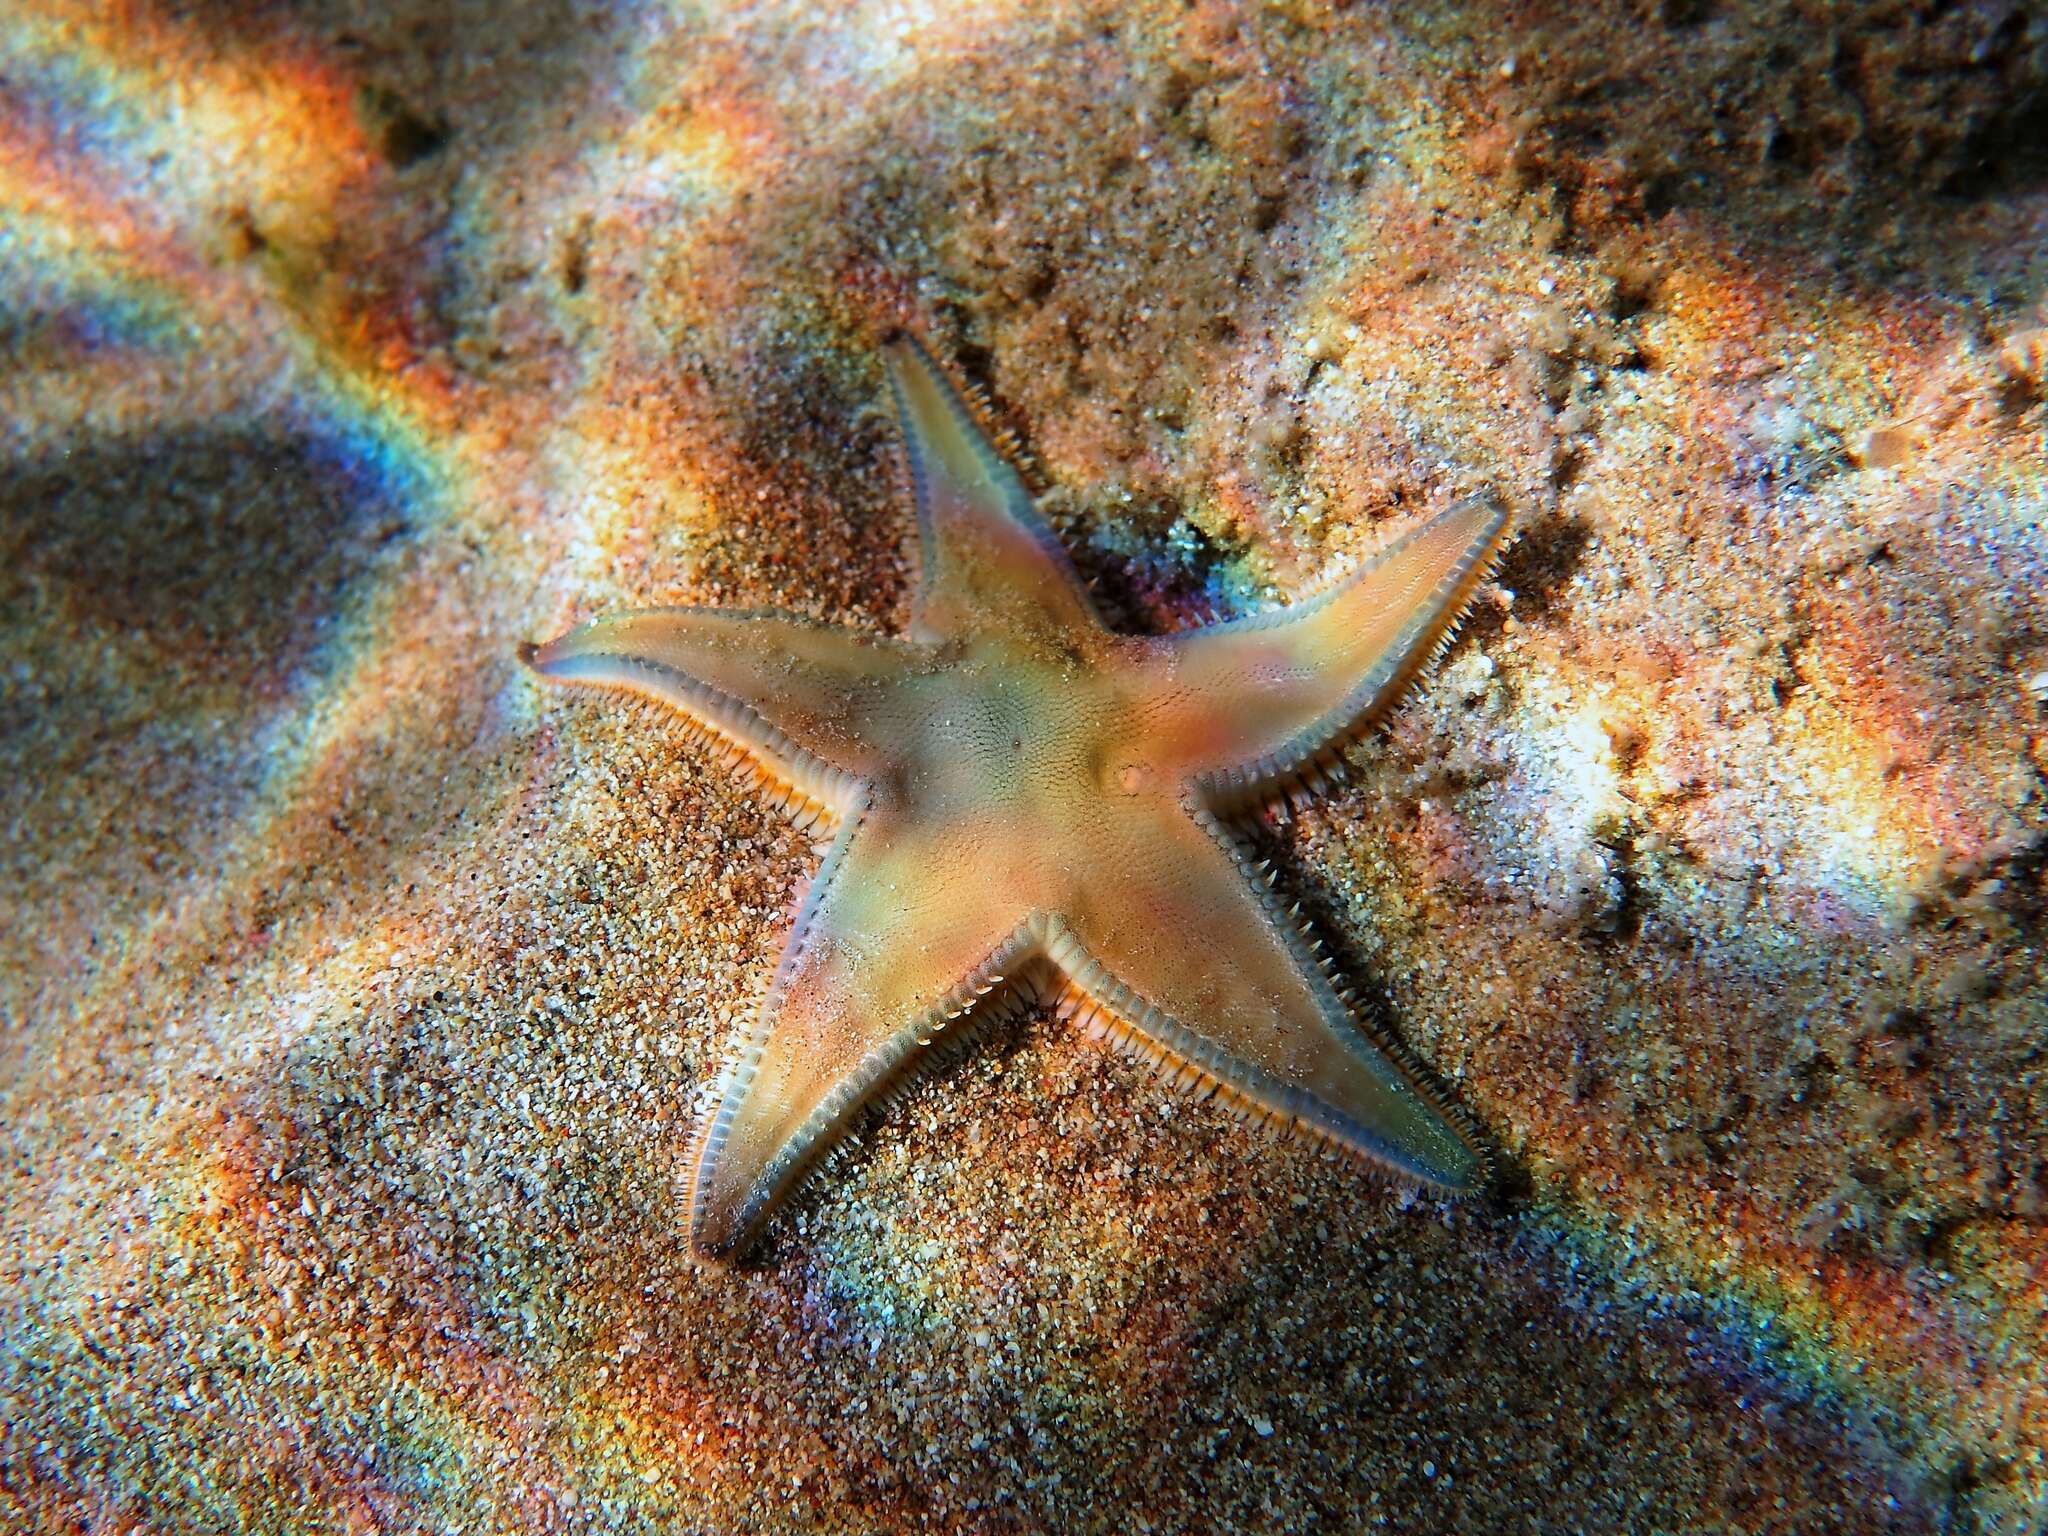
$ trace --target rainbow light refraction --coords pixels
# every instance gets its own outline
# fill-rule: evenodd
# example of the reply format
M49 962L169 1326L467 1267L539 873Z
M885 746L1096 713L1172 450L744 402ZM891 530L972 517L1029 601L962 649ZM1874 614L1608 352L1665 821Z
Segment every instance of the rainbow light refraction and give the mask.
M1126 1488L1156 1530L1274 1519L1502 1530L1551 1497L1556 1525L1667 1527L1726 1504L1730 1530L2026 1529L2048 1505L2048 1159L2043 1159L2041 850L2048 845L2048 432L2017 341L2038 328L2048 204L2021 188L1957 216L1970 261L1916 255L1909 208L1895 271L1773 240L1707 187L1639 219L1593 208L1624 154L1565 173L1538 148L1543 58L1524 44L1469 68L1466 19L1214 6L651 5L422 14L36 0L0 27L0 736L10 777L0 1029L0 1522L26 1530L1072 1529ZM874 876L839 937L876 944L948 880L963 932L863 957L935 1034L1010 965L1059 950L1075 984L1024 988L973 1057L913 1081L828 1175L802 1183L769 1125L724 1185L695 1153L851 783L842 693L797 710L816 747L758 803L759 742L539 687L517 647L607 612L779 610L891 664L975 617L920 598L916 514L896 493L887 339L906 325L986 389L1036 466L1020 543L940 596L994 607L1055 538L1105 636L1201 667L1201 625L1267 634L1417 528L1459 532L1456 645L1403 693L1438 631L1394 648L1404 704L1304 756L1260 714L1384 619L1345 608L1311 638L1278 640L1229 723L1137 690L1127 737L1205 764L1341 984L1479 1129L1422 1115L1366 1152L1452 1187L1480 1142L1514 1173L1502 1204L1454 1205L1260 1134L1227 1110L1272 1103L1184 1050L1154 1079L1099 1051L1149 1000L1199 1011L1180 967L1119 990L1062 929L1007 949L967 920L1133 854L1105 833L1073 855L1027 816L976 804ZM1174 949L1148 932L1217 903L1101 910L1131 970ZM695 1267L692 1220L768 1237L747 1264ZM1078 695L1069 654L1012 692L1040 724ZM1497 496L1518 538L1491 576L1492 530L1454 521ZM853 1114L789 1060L793 1113ZM1300 804L1224 784L1251 757ZM603 671L573 637L539 653L543 669ZM1154 765L1138 754L1095 775L1130 790Z

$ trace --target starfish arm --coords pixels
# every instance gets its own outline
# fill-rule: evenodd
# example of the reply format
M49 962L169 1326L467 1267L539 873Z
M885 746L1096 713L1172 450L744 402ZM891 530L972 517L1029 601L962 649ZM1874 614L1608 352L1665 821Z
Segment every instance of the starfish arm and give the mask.
M1466 498L1398 539L1341 583L1296 605L1157 642L1154 667L1160 705L1158 728L1213 806L1235 806L1314 774L1338 749L1384 715L1414 678L1440 652L1504 544L1509 521L1506 509L1490 495Z
M922 836L900 817L862 804L844 822L804 903L755 1022L719 1083L698 1138L689 1199L691 1246L706 1257L726 1257L744 1246L810 1167L855 1123L862 1111L919 1063L920 1052L982 997L1025 963L1037 946L1013 886L984 874L997 849L965 827Z
M1142 1051L1201 1091L1218 1093L1248 1114L1301 1128L1417 1181L1455 1194L1477 1190L1488 1181L1487 1160L1455 1111L1395 1044L1370 1038L1334 986L1314 945L1280 904L1263 873L1211 812L1162 810L1093 837L1099 877L1082 883L1083 895L1047 940L1046 955L1068 980L1060 1008L1101 1036Z
M553 680L632 691L670 705L731 754L782 791L785 803L805 803L837 812L843 808L857 777L880 771L880 757L858 730L898 682L922 665L915 647L866 637L776 612L680 608L634 612L601 618L522 654L534 671Z
M1102 628L1068 554L1040 516L1020 476L982 426L973 407L917 342L904 336L887 346L886 359L903 442L903 459L916 509L922 575L914 603L913 633L935 641L1000 628L1047 636Z

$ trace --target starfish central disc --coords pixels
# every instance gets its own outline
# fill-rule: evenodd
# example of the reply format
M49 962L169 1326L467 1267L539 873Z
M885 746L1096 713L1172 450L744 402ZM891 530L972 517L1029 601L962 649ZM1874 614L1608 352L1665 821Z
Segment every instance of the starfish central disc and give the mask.
M1052 999L1099 1035L1140 1048L1253 1115L1304 1129L1426 1185L1461 1193L1484 1182L1486 1159L1458 1117L1394 1045L1367 1032L1225 818L1317 779L1342 747L1384 714L1447 638L1506 536L1506 512L1490 498L1465 499L1401 537L1342 583L1284 610L1167 638L1117 635L1100 622L1070 561L968 402L913 341L887 349L920 536L921 574L908 638L881 641L776 612L682 608L602 618L529 653L530 665L549 678L627 689L662 700L754 769L791 807L838 823L753 1025L727 1067L697 1142L689 1204L691 1243L705 1255L726 1255L746 1243L807 1168L940 1032L996 988Z

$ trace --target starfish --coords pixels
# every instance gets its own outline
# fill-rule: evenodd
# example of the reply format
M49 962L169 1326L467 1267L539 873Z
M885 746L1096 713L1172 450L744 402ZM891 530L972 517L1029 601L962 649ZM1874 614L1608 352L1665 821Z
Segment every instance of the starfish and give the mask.
M544 677L629 691L668 704L807 825L830 823L830 839L750 1031L728 1062L697 1135L687 1200L690 1243L700 1256L725 1257L744 1247L805 1172L951 1028L1038 1000L1250 1117L1307 1133L1447 1194L1483 1188L1490 1164L1469 1124L1400 1048L1362 1025L1340 983L1231 822L1279 798L1324 785L1343 748L1377 722L1443 646L1506 539L1507 513L1491 496L1466 498L1392 542L1346 579L1280 610L1175 635L1133 637L1109 629L971 394L956 389L920 344L901 336L884 347L922 552L910 628L904 639L855 634L783 612L684 607L605 616L522 655Z

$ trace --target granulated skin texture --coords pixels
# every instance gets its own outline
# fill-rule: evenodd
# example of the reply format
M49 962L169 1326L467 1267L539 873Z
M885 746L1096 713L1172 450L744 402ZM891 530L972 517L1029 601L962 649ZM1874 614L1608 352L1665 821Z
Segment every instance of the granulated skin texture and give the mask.
M90 7L19 9L0 44L0 751L11 793L0 826L0 1523L19 1531L2028 1531L2048 1512L2043 944L2048 830L2048 430L2039 22L1997 7L993 8ZM1119 629L1163 633L1298 595L1463 494L1496 490L1522 532L1445 664L1310 810L1251 829L1382 1024L1438 1071L1517 1175L1503 1203L1445 1206L1196 1102L1040 1014L929 1077L785 1210L743 1265L694 1268L680 1210L693 1116L765 983L815 853L656 708L539 691L516 649L602 611L667 604L777 605L877 635L901 632L911 581L879 345L908 322L982 384L1037 458L1047 512Z
M1512 532L1498 499L1468 496L1385 546L1351 576L1302 602L1169 636L1116 634L1102 623L1075 568L964 396L916 342L897 337L885 349L917 524L919 577L905 639L880 639L770 610L664 608L604 616L521 654L537 677L635 694L671 707L801 827L828 824L816 871L749 1030L722 1067L693 1141L687 1211L689 1245L707 1258L738 1256L817 1162L921 1072L1032 1005L1155 1064L1172 1082L1258 1123L1307 1133L1445 1196L1488 1194L1499 1181L1484 1139L1390 1039L1367 1031L1328 956L1228 819L1279 802L1302 804L1444 650Z

